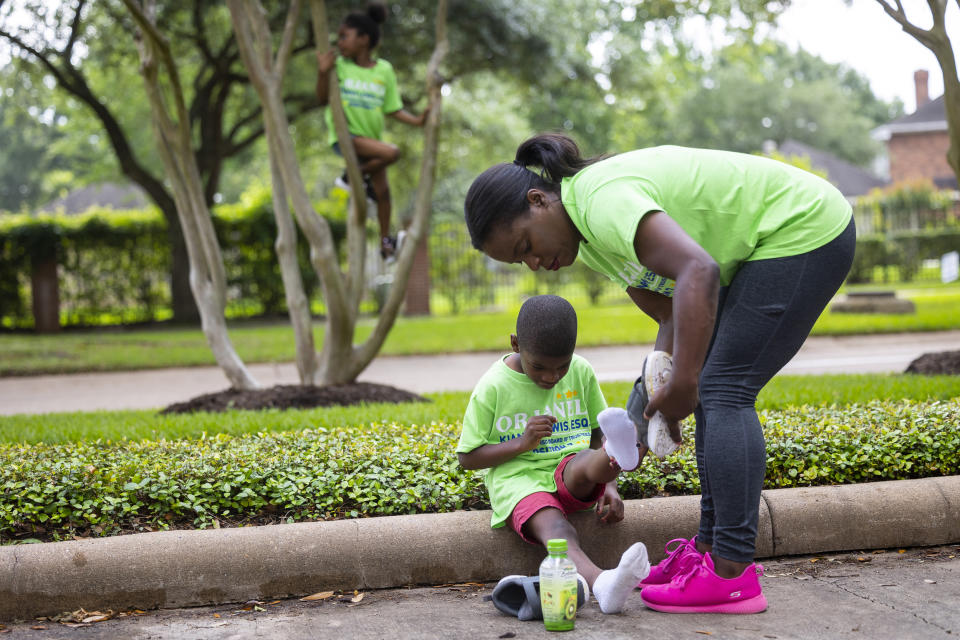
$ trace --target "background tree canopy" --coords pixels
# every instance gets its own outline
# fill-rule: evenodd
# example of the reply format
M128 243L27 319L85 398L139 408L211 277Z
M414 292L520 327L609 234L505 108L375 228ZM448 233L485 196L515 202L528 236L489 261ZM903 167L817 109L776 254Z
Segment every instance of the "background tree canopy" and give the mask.
M442 71L447 81L436 198L437 211L459 212L463 191L474 174L491 163L510 159L518 142L535 131L558 130L572 134L589 154L667 143L755 152L768 140L796 139L866 167L877 150L868 131L902 113L902 104L877 100L862 75L773 41L757 41L756 26L770 23L788 2L660 0L650 2L578 0L451 0L449 15L450 51ZM0 210L30 210L72 188L121 175L113 142L91 106L68 92L23 44L52 55L74 37L76 41L60 68L77 69L91 93L111 114L137 162L150 174L161 175L148 120L131 23L117 0L52 7L42 2L0 2L0 59L15 59L0 70L0 140L6 152L0 163ZM192 115L197 154L211 200L235 201L248 185L268 182L269 167L256 100L239 60L226 8L220 2L200 0L163 6L158 22L171 38ZM307 20L303 20L286 82L287 105L303 169L316 195L326 193L342 163L327 147L323 121L313 95L316 67ZM423 76L432 42L433 0L389 1L380 54L397 68L404 101L415 112L425 107ZM408 158L391 168L393 189L401 214L415 184L421 132L388 123L387 134ZM713 53L696 49L682 27L693 18L724 21L732 43ZM335 0L326 3L333 24L359 3ZM283 6L276 9L273 21L282 20ZM80 28L71 32L78 8Z

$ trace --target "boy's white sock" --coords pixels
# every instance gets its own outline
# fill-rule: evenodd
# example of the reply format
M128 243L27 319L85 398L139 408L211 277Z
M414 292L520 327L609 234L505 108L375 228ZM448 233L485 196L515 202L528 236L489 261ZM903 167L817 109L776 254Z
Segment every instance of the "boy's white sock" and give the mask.
M597 417L599 425L606 439L604 446L607 453L615 458L621 469L625 471L631 471L639 465L639 453L637 445L636 427L624 408L610 407L600 412Z
M622 609L627 597L633 590L639 581L648 575L650 568L646 547L643 543L637 542L627 549L622 556L617 568L604 571L598 576L593 585L593 594L602 612L606 614L619 613Z

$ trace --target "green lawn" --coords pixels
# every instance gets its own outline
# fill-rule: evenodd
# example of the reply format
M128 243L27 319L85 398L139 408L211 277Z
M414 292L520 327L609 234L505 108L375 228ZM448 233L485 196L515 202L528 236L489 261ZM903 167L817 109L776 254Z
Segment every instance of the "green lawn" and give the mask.
M0 334L0 376L89 371L123 370L215 364L212 355L200 328L152 328L66 331L58 335L38 336L22 333ZM506 349L515 324L516 309L502 312L454 316L399 318L391 332L381 353L385 355L436 353ZM904 290L899 294L915 301L918 312L909 315L825 313L814 328L813 334L832 335L960 329L960 286ZM579 347L653 342L656 330L654 322L629 304L579 307ZM230 338L245 363L292 361L294 356L293 334L287 322L244 321L231 323ZM358 334L360 341L369 334L373 320L364 320ZM318 349L322 342L323 324L315 323L315 338Z
M219 434L237 435L264 432L285 432L305 429L334 430L349 424L361 429L382 430L387 424L402 428L406 425L459 424L469 398L469 392L425 393L431 403L380 404L307 410L235 411L219 414L161 415L154 411L83 412L36 415L0 416L0 443L60 444L83 441L156 440L194 439ZM802 406L835 406L862 405L874 400L915 401L945 400L960 397L960 376L879 375L776 376L760 394L757 405L759 410L779 410ZM629 392L630 382L611 382L600 385L610 406L624 406Z

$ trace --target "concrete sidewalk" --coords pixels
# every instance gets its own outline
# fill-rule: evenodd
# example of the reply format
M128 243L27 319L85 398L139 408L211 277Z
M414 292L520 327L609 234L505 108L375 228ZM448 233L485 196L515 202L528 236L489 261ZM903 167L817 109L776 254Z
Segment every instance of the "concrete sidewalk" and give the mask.
M284 598L329 590L362 590L419 585L491 581L510 574L534 574L544 554L540 548L524 543L508 529L490 530L487 510L198 531L172 531L43 544L0 547L0 620L23 619L82 608L88 611L169 608ZM757 543L757 558L765 558L840 551L950 544L960 542L960 476L852 485L763 491ZM647 545L653 562L661 560L664 546L671 538L693 534L699 518L699 498L694 496L627 501L624 522L604 526L591 511L577 513L571 518L580 533L582 545L599 566L614 567L623 551L638 539Z
M648 610L636 592L630 596L620 615L602 615L594 600L579 610L574 632L560 636L588 640L671 640L677 638L720 638L724 640L791 639L835 640L839 638L870 639L950 640L960 631L960 547L944 547L804 556L764 561L763 589L770 605L766 612L754 616L674 615ZM34 620L8 625L12 638L34 640L155 640L159 638L201 640L281 639L286 640L429 640L518 638L533 640L559 637L547 631L539 621L522 622L499 613L482 597L490 593L494 584L459 583L428 587L363 591L360 602L351 602L352 593L312 602L287 600L154 611L120 617L81 628L67 628L54 622Z
M0 415L53 412L159 408L204 394L223 390L230 385L218 367L187 368L49 376L0 378ZM960 331L888 334L835 337L810 336L797 355L782 371L787 374L860 373L883 373L902 372L911 361L924 353L960 349ZM481 376L501 352L449 354L376 358L358 379L394 386L418 393L451 390L471 390ZM588 348L577 349L592 365L601 381L635 379L644 356L653 348L651 344ZM281 384L299 384L294 364L250 364L250 372L265 387Z
M675 615L648 610L634 592L619 615L603 615L593 600L579 610L575 632L562 636L588 640L623 640L715 637L727 640L755 640L761 638L834 640L838 638L875 639L950 640L960 631L960 547L950 546L795 557L764 561L763 589L769 603L767 611L755 616ZM531 639L559 637L545 630L539 621L522 622L499 613L483 597L491 592L493 584L460 583L418 588L363 591L363 600L351 602L352 593L310 603L293 600L256 601L245 604L150 611L71 629L51 621L33 620L7 626L12 638L35 640L156 640L160 638L199 640L239 640L273 638L285 640L315 640L320 637L339 640L429 640L518 638Z

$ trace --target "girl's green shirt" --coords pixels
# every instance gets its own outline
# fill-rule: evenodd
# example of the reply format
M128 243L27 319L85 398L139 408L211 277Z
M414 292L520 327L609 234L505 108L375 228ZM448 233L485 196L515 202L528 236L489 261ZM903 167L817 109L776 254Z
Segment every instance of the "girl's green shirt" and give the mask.
M342 104L345 112L349 131L352 135L381 140L384 126L384 115L398 111L403 107L394 70L391 64L382 58L378 59L373 67L361 67L348 58L337 56L335 66L338 78ZM330 146L337 142L336 132L333 125L330 107L325 108L325 119L328 129L328 139Z
M622 286L644 288L672 297L674 282L640 265L634 250L634 240L640 220L651 211L663 211L675 221L719 264L721 285L728 285L742 262L798 255L823 246L842 232L852 217L851 206L840 192L827 181L806 171L769 158L732 152L663 146L623 153L597 162L561 182L562 203L584 239L579 248L579 256L586 264Z

